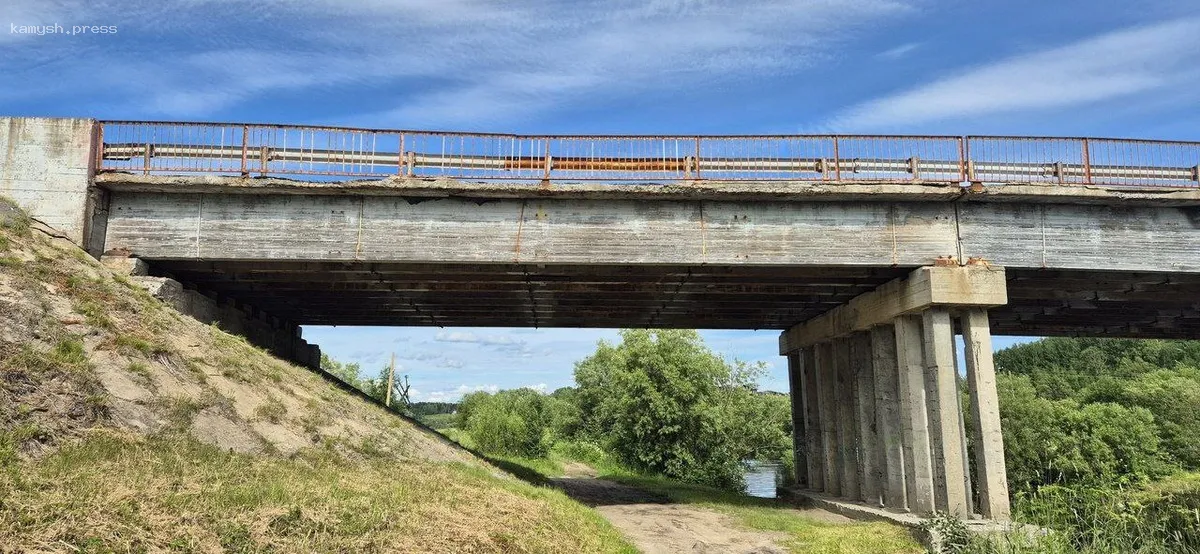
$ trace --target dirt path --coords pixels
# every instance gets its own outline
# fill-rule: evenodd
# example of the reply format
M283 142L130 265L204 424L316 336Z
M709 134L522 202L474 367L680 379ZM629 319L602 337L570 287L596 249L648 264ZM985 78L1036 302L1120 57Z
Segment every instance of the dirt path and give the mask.
M572 463L566 468L566 477L551 480L568 495L596 509L624 534L645 554L701 553L706 554L725 553L748 554L787 554L787 550L776 543L786 536L781 533L754 530L739 526L730 516L708 509L682 504L671 504L668 498L637 488L596 478L590 467ZM849 521L832 514L821 512L815 516L823 520ZM797 510L798 514L809 515L807 510Z

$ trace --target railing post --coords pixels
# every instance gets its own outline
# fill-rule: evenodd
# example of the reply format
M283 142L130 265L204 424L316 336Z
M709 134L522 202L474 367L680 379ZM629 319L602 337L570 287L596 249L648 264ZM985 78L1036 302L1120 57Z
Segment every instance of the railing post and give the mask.
M260 161L260 176L265 176L267 172L267 166L269 155L269 147L263 144L260 148L260 156L259 154Z
M242 177L248 177L249 174L247 165L248 149L248 125L243 125L241 158L240 171Z
M145 145L143 154L144 162L143 167L145 176L150 174L152 151L153 146L151 142L146 142Z
M701 162L700 164L701 156L701 137L696 137L695 142L695 179L701 179L701 168L700 170Z
M967 144L965 137L957 137L958 149L959 182L974 181L973 171L973 167L970 162L967 154L969 146Z
M399 142L397 164L397 174L399 175L403 174L405 165L405 137L403 133L399 133Z
M1090 150L1089 145L1089 139L1085 138L1082 141L1082 156L1084 175L1084 184L1091 184L1092 181L1091 176Z
M104 154L104 123L97 121L95 133L93 138L94 144L94 166L93 175L101 170L103 166Z
M839 137L833 135L833 147L834 165L835 181L841 182L841 164L839 148Z
M550 139L545 139L544 158L545 156L544 167L544 177L543 181L547 184L550 180L552 168L552 157L550 151Z

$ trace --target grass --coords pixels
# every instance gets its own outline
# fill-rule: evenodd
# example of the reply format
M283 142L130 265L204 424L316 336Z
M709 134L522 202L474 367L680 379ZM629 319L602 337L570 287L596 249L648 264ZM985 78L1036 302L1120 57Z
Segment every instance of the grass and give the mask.
M23 550L145 551L150 550L256 552L596 552L629 553L636 552L601 517L554 491L494 477L485 469L456 464L400 463L384 458L356 462L319 449L288 460L227 453L185 438L165 437L138 439L112 434L99 434L36 463L7 460L0 481L0 544Z
M287 409L283 402L273 396L269 396L267 400L258 406L254 412L257 417L275 424L280 423L287 414Z

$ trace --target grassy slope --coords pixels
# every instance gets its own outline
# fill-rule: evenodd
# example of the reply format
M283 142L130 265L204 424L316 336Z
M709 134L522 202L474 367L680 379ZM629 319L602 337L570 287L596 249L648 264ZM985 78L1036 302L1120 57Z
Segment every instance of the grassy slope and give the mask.
M40 234L0 203L0 552L73 551L293 552L392 551L431 552L631 552L619 534L596 514L560 494L520 483L405 421L338 388L308 370L282 362L242 340L174 312L122 277L114 276L69 243Z

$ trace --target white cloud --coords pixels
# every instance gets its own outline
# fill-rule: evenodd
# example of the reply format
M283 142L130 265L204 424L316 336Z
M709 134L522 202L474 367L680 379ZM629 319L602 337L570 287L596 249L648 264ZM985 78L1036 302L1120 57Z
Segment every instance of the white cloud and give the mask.
M838 131L877 130L935 121L1069 107L1126 97L1168 87L1195 86L1200 74L1200 31L1200 18L1188 18L1112 32L1056 48L1017 56L967 70L958 74L853 107L832 121L828 126Z
M899 45L879 53L876 57L888 60L894 60L902 58L906 56L919 48L922 44L918 42L912 42Z
M392 101L373 105L350 122L374 126L476 126L512 121L561 108L631 97L645 92L675 90L797 73L828 57L855 29L907 12L916 0L616 0L609 2L530 0L367 0L362 2L266 0L191 1L167 11L156 3L134 0L119 12L77 0L55 4L81 20L100 18L122 27L120 37L93 50L80 49L81 41L20 41L3 57L24 62L37 54L48 60L24 75L26 95L103 93L139 116L198 117L278 95L323 88L365 86L398 92ZM24 14L34 2L17 0ZM155 15L153 26L147 24L146 9ZM13 68L0 61L0 72Z

